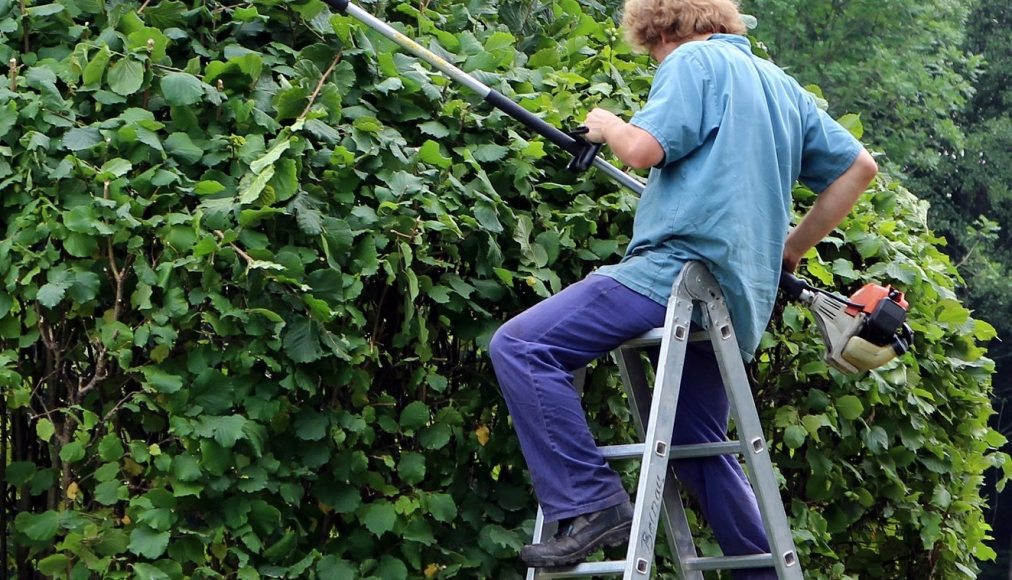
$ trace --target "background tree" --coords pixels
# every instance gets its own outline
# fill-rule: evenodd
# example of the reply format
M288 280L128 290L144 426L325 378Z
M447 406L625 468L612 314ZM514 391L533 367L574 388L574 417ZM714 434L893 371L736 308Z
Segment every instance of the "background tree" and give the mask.
M980 64L979 58L964 49L964 23L971 4L969 0L812 0L746 0L742 7L759 18L758 32L776 60L804 83L819 84L835 113L858 112L870 127L864 139L885 153L893 170L918 171L937 166L941 153L950 153L963 146L963 132L956 122L973 91L972 78Z

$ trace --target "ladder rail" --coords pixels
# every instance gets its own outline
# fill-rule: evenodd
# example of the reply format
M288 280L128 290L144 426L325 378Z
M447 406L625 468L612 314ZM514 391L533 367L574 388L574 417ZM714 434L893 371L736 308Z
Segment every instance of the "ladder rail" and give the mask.
M669 550L675 559L680 576L685 580L702 580L702 574L688 570L681 564L687 559L696 556L697 552L692 536L684 506L680 499L680 486L673 472L673 468L669 467L670 471L665 478L663 497L663 518ZM636 428L641 441L645 441L646 430L645 426L649 421L650 406L645 403L653 398L647 387L646 369L638 350L626 348L619 348L614 357L618 364L624 388L634 410L633 417Z
M749 385L747 374L743 365L729 365L726 360L728 356L738 356L737 342L726 307L721 303L719 308L714 308L710 314L721 317L716 324L724 330L713 335L711 343L716 353L721 375L729 400L733 420L738 432L743 456L748 467L746 471L752 483L773 557L773 563L780 579L803 578L789 523L776 480L768 443L765 439L755 403L750 390L742 394L736 385Z

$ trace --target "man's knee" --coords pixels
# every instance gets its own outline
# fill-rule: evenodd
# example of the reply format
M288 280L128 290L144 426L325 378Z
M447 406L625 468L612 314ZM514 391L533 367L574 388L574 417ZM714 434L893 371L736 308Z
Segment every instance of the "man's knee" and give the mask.
M490 342L489 351L494 366L498 366L502 364L507 360L515 358L519 352L519 347L521 343L512 333L510 321L499 327L494 334Z

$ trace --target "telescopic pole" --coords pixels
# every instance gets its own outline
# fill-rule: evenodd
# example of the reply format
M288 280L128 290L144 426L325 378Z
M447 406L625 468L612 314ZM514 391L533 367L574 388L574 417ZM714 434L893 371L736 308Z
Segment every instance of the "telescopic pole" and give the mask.
M463 85L480 96L489 104L512 117L574 156L568 168L581 171L592 165L603 172L614 181L638 194L645 188L642 182L613 165L596 154L600 147L566 133L547 123L501 93L489 87L379 19L348 0L324 0L328 5L339 12L353 17L423 60L453 80Z

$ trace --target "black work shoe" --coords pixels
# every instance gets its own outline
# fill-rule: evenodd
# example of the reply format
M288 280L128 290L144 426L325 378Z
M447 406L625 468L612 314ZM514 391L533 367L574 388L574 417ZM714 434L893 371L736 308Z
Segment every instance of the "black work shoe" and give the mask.
M540 544L525 545L520 553L521 561L532 567L552 567L573 565L583 561L594 552L605 546L615 546L628 542L633 516L633 506L628 500L622 504L596 512L579 516L560 526L559 532L551 539Z

